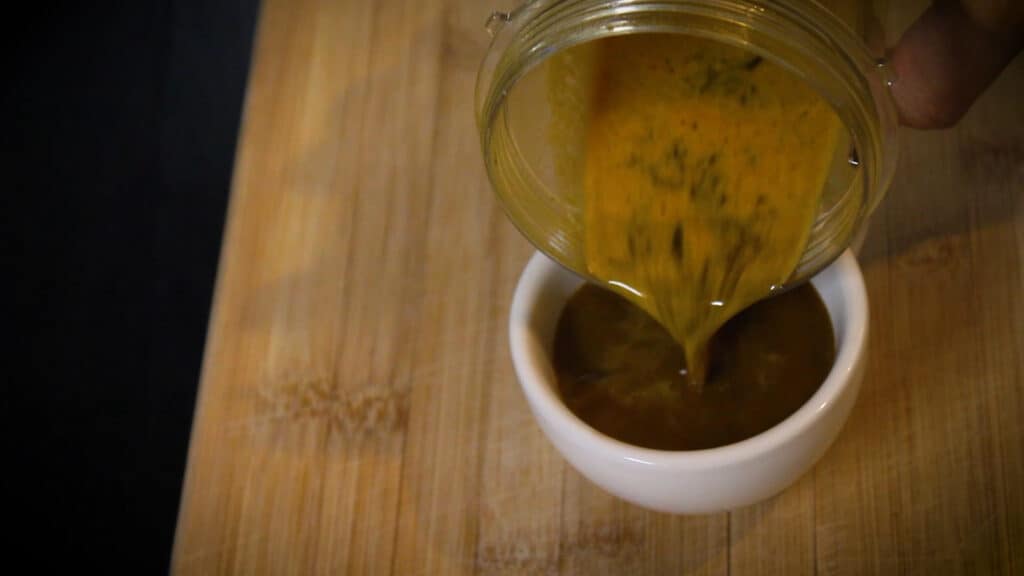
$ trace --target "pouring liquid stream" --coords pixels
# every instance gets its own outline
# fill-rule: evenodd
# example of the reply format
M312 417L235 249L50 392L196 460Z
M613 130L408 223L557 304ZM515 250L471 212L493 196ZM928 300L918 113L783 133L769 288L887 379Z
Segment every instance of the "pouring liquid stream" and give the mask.
M554 56L548 70L548 87L554 107L576 107L566 118L584 118L583 141L575 160L582 189L584 257L588 273L641 308L663 325L684 350L689 384L701 387L707 378L708 345L716 331L732 317L785 283L796 267L805 248L841 136L842 123L829 105L812 87L781 66L745 50L711 40L672 34L635 34L593 41ZM564 121L552 134L552 139L567 138Z

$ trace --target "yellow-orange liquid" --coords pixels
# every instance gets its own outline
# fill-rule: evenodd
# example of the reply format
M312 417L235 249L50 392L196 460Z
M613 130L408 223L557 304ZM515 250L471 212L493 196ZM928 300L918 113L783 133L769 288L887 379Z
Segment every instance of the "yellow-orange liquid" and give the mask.
M589 96L582 165L585 260L588 272L656 318L683 347L692 383L704 380L707 341L729 318L763 297L792 274L805 247L842 125L833 110L811 87L780 66L744 50L713 41L680 35L642 34L605 39L580 48L594 68Z

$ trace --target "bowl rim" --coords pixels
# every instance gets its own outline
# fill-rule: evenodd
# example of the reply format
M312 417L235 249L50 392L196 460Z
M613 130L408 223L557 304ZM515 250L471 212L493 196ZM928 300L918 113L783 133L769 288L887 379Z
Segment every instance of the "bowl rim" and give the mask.
M591 449L601 456L647 466L681 469L706 469L755 459L790 442L810 428L839 397L842 391L855 383L854 372L866 352L869 312L866 289L861 270L852 252L848 250L811 280L833 274L840 288L840 307L843 311L841 323L828 305L830 318L838 327L836 360L824 381L810 398L792 414L767 430L741 441L713 448L685 451L659 450L632 445L607 436L591 427L569 410L557 393L555 383L549 382L534 351L542 349L529 325L532 311L542 299L544 286L553 275L580 278L539 251L534 254L525 267L516 286L509 316L509 345L513 363L520 385L537 415L549 419L575 445ZM560 314L563 303L556 308Z

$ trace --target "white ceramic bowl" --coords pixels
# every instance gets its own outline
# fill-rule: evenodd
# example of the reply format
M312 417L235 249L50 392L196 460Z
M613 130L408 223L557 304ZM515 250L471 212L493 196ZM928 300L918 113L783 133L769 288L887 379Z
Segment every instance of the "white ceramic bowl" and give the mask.
M767 498L783 490L813 466L837 436L856 399L866 364L868 325L868 305L862 274L850 250L811 280L829 311L835 332L837 355L833 368L821 386L805 404L781 423L747 440L716 448L692 451L664 451L632 446L601 434L576 417L561 401L549 355L561 309L583 280L541 254L535 254L522 273L515 292L510 317L510 348L517 376L536 419L551 442L578 472L609 492L641 506L670 513L707 513L745 506Z

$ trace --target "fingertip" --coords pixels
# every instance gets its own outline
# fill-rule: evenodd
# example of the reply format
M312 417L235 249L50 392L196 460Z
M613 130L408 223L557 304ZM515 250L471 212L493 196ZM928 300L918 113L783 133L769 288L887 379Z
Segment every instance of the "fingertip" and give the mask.
M977 26L957 3L939 3L931 7L906 32L891 53L891 65L896 79L892 87L892 92L902 124L913 128L930 129L948 128L956 124L969 109L974 101L998 75L1019 49L1019 44L1007 41L1006 37Z
M943 67L929 66L929 57L918 55L914 46L902 43L891 55L890 62L895 78L891 90L901 124L915 129L941 129L953 126L966 113L966 108L950 89L955 83L947 78L948 73Z

